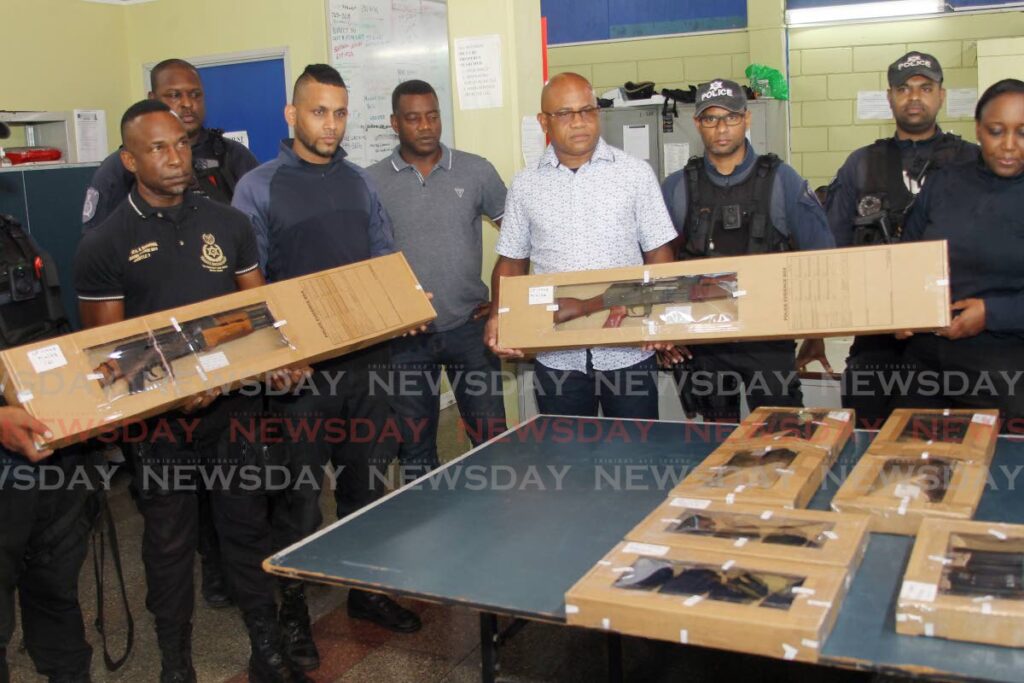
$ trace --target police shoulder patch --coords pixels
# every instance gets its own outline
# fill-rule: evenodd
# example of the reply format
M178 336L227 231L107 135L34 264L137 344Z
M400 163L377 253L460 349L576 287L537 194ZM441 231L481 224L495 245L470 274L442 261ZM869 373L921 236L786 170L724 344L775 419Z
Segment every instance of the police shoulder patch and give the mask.
M83 205L82 218L82 222L85 223L89 222L94 216L98 205L99 197L99 191L92 187L88 187Z

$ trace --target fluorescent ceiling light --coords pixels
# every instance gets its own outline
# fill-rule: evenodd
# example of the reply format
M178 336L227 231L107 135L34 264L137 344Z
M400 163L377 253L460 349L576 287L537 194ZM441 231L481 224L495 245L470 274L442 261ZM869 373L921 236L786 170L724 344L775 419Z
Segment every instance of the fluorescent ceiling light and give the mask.
M786 10L786 21L787 25L798 25L912 16L943 13L945 8L945 0L889 0L889 1Z

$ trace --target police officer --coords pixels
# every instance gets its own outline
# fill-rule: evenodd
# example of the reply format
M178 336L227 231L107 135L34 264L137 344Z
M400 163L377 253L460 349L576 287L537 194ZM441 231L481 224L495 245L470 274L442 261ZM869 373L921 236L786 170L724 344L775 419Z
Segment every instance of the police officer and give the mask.
M137 179L127 199L103 223L84 235L75 258L75 280L83 326L92 327L191 303L263 284L255 240L249 221L236 210L187 190L192 180L191 147L182 121L160 100L144 100L130 107L121 119L122 161ZM260 466L261 449L231 433L232 419L251 419L260 409L260 397L234 394L217 401L217 390L189 400L182 408L196 419L188 430L177 412L145 422L144 433L153 434L159 420L169 437L144 441L136 452L134 488L144 521L142 551L147 583L147 607L154 615L161 660L161 683L187 683L196 679L191 660L191 621L194 604L192 568L198 533L197 466L225 465L224 472L238 471L238 466ZM308 681L285 656L276 614L275 583L261 568L262 560L271 553L268 500L263 490L245 490L230 484L210 491L213 515L222 546L224 567L248 629L252 647L249 669L250 681Z
M238 181L244 174L258 165L258 161L245 146L223 137L223 130L203 128L205 117L205 101L201 80L195 67L182 59L167 59L155 65L150 73L151 87L149 98L164 102L180 118L188 134L192 152L194 179L192 189L220 202L229 204ZM135 178L121 163L120 152L113 152L97 169L87 190L83 213L83 231L99 225L129 194ZM219 543L214 528L207 495L200 493L200 533L199 552L202 558L202 595L209 606L216 608L228 607L232 604L221 570Z
M150 74L151 90L147 97L159 100L168 105L184 124L191 145L195 180L193 189L223 203L229 204L240 178L260 163L244 145L224 137L223 130L204 128L205 114L204 90L197 69L185 60L173 58L162 61L153 67ZM86 193L82 215L84 232L98 225L128 196L134 181L133 175L123 166L119 150L108 156L95 172Z
M898 240L914 198L930 174L953 163L977 159L978 147L954 134L942 131L935 121L945 99L942 68L938 60L930 54L911 51L889 65L887 97L896 123L895 134L852 152L827 191L826 211L837 246L856 246L894 242ZM847 360L842 386L844 406L855 409L859 426L876 430L888 416L890 399L885 388L891 382L886 376L904 370L901 358L904 346L892 335L862 335L856 337Z
M746 138L751 118L744 92L737 83L722 78L698 86L694 121L705 146L704 156L692 158L684 169L672 174L663 182L662 193L679 236L676 240L678 259L692 259L826 248L835 246L821 206L805 180L773 154L759 155ZM777 341L704 344L691 347L688 371L681 373L681 397L688 412L700 412L706 419L735 421L739 418L741 382L751 411L762 405L801 406L802 395L795 369L795 341ZM706 375L701 387L690 382L695 373ZM679 361L678 354L668 360Z
M1006 78L990 86L979 98L975 113L977 138L980 146L980 160L951 164L928 178L905 225L904 241L947 240L949 255L952 325L933 334L900 335L908 338L905 356L916 373L907 395L894 398L897 407L958 408L999 408L1003 422L1003 431L1018 434L1024 432L1024 391L1021 386L1024 364L1024 204L1024 81Z
M271 282L295 277L394 252L391 222L365 171L347 160L341 146L348 118L348 90L338 71L326 64L308 65L295 83L291 103L285 108L285 117L296 137L283 141L277 158L260 166L241 181L232 204L249 216L256 233L261 261ZM385 343L314 365L313 384L271 401L271 411L296 421L327 415L372 426L372 437L338 443L321 430L315 436L286 445L283 455L294 471L309 470L318 478L317 485L296 490L275 514L276 544L283 548L317 531L322 520L319 497L325 466L343 467L334 492L338 517L348 515L376 499L382 492L375 470L383 469L397 454L397 443L381 442L378 438L391 414L386 395L371 389L371 374L385 371L390 357ZM312 669L319 665L319 654L311 637L309 616L302 582L286 581L282 583L281 621L291 657ZM397 632L417 631L422 624L416 614L383 595L350 589L346 609L351 617L368 619Z
M37 449L35 441L52 438L45 425L20 407L0 407L0 470L6 472L0 485L0 683L11 683L6 654L15 630L15 592L21 609L21 624L25 646L38 672L54 682L88 682L92 650L87 641L78 596L78 578L86 556L89 534L99 509L95 486L54 486L54 477L42 477L39 467L42 463L66 482L76 467L96 467L86 446L75 446L54 452ZM70 331L61 306L57 275L51 259L37 247L11 218L0 215L0 270L5 280L0 298L0 348L27 343ZM0 139L8 137L9 128L0 121Z

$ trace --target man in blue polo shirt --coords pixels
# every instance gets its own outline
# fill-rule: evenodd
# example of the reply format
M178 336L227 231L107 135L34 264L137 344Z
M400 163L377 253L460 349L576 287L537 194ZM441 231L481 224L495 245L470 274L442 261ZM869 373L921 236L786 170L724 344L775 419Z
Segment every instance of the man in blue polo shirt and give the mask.
M439 389L441 369L444 365L468 435L474 446L506 430L499 359L484 346L482 339L485 321L490 310L487 286L482 282L482 214L500 225L507 188L490 162L478 156L449 148L440 142L442 123L435 89L421 79L400 83L392 94L392 126L400 140L391 155L367 169L393 222L396 246L403 252L424 288L433 294L433 303L438 315L426 334L398 338L391 343L392 377L390 403L398 417L403 438L398 455L406 478L438 466L436 438L440 407Z
M364 170L346 160L341 146L348 117L348 91L339 73L329 65L308 65L297 80L285 116L296 137L282 142L278 157L245 175L237 187L232 204L251 218L267 279L277 281L352 263L393 252L392 224ZM372 438L349 439L339 444L323 431L285 446L283 455L291 469L314 472L318 484L290 492L286 508L275 512L276 544L284 546L300 540L320 528L319 492L327 463L343 468L334 494L339 518L368 505L382 493L375 468L382 468L394 458L397 444L378 439L391 414L386 395L371 392L372 372L384 370L389 358L387 346L382 344L314 365L313 382L271 402L271 411L288 419L305 420L325 415L374 426ZM302 582L284 581L281 618L292 659L316 667L319 657L312 639ZM408 632L420 629L418 617L385 596L351 589L348 596L348 615L368 619L395 631Z

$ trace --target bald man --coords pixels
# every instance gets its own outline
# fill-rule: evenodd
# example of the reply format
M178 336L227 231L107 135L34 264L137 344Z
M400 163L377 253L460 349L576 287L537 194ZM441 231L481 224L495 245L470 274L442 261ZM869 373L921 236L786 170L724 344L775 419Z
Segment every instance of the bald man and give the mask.
M339 73L327 64L308 65L296 82L285 116L296 137L282 142L279 156L246 175L239 184L232 204L249 216L255 229L262 267L272 282L349 264L394 252L392 226L374 186L364 170L345 159L342 143L348 118L348 90ZM276 545L287 546L318 530L322 520L319 498L326 465L332 465L340 474L334 491L338 517L344 517L381 496L380 474L397 454L398 441L380 436L392 414L384 391L371 389L373 372L385 373L390 357L386 343L314 365L313 379L297 392L271 399L271 412L295 423L324 416L373 427L368 438L341 440L329 430L309 429L316 434L282 446L280 455L296 477L311 471L318 484L292 490L275 514ZM301 582L284 582L281 618L292 659L311 669L318 665L319 656L311 636L308 611ZM420 629L419 617L385 596L352 589L348 596L348 613L401 633Z
M536 167L523 169L514 179L507 198L497 249L499 257L492 274L492 308L485 332L485 343L503 358L523 357L520 351L501 347L497 334L497 304L501 277L527 274L532 264L534 273L576 271L669 262L674 259L670 243L676 236L654 173L647 163L607 144L601 137L599 110L591 84L579 74L565 73L554 76L544 88L538 120L551 142ZM541 414L597 416L599 409L608 417L651 419L658 418L657 362L653 354L667 345L648 345L643 347L576 349L538 353L536 361L536 398Z

